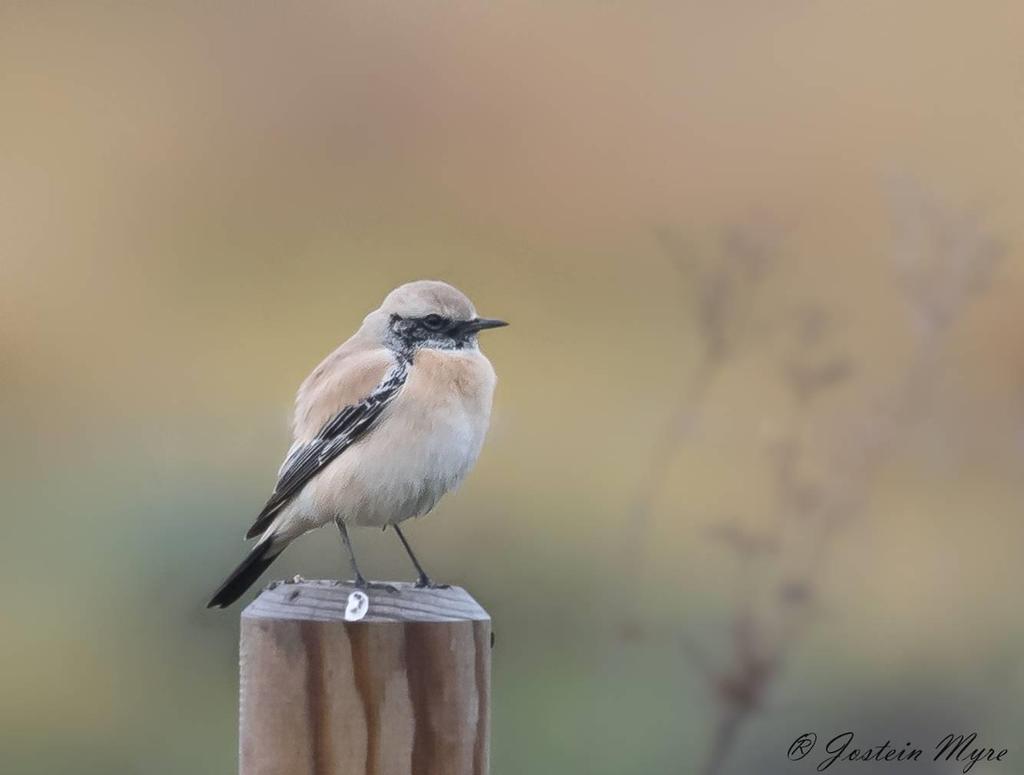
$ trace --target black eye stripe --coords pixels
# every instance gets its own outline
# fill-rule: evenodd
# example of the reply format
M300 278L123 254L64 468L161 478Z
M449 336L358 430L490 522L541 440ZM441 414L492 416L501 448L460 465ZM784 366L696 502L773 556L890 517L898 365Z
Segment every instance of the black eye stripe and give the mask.
M467 325L470 321L453 319L445 315L434 313L426 315L406 317L393 313L390 318L388 345L394 350L410 358L418 348L425 347L444 350L459 350L475 345L475 330Z

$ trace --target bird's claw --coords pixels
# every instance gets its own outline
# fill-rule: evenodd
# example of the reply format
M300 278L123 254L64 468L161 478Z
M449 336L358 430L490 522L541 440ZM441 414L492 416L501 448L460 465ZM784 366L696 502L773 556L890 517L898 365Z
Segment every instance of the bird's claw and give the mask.
M452 585L446 584L437 584L431 581L429 577L421 576L415 584L415 589L432 589L441 590L450 589Z
M365 591L369 589L373 589L382 590L396 595L400 590L393 585L381 582L368 582L364 577L359 577L354 580L349 581L341 580L337 580L333 582L335 586L352 586L358 590Z
M344 587L350 585L356 589L365 592L368 590L382 590L396 596L400 590L392 584L385 584L382 582L370 582L365 578L355 578L354 582L334 582L340 587Z

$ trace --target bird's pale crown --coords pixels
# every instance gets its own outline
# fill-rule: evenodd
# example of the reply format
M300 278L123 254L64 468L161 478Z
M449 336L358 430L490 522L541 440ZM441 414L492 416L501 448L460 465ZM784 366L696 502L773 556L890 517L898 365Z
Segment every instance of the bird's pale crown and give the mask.
M389 315L397 315L404 318L423 317L430 314L437 314L453 320L470 320L476 317L476 310L470 300L461 292L449 284L439 281L423 280L404 284L390 292L382 303L380 310Z

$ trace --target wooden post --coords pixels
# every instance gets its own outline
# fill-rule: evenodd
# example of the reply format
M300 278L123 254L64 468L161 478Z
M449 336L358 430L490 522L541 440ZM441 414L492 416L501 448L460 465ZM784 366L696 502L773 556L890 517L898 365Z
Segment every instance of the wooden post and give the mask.
M370 588L362 599L350 584L327 581L299 581L271 586L242 612L240 663L240 775L488 775L491 626L488 615L464 589L417 589L410 584L396 584L398 592Z

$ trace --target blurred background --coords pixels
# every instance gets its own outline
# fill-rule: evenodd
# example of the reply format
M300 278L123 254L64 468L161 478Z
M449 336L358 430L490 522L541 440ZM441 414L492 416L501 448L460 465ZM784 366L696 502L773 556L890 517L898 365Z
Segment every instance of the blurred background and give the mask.
M297 384L399 282L442 278L468 292L482 312L514 323L483 341L500 377L491 436L473 476L408 536L435 577L467 587L495 618L493 773L762 773L812 771L785 758L798 734L855 731L861 744L929 747L949 731L978 731L980 744L1012 748L999 772L1024 772L1017 744L1024 721L1024 621L1021 614L1024 471L1024 6L1017 2L772 2L362 3L0 3L0 490L3 494L0 755L8 773L224 773L236 770L238 610L205 611L208 595L243 555L242 535L267 496L288 443L288 416ZM335 534L319 533L297 542L266 578L347 573ZM379 579L411 577L397 540L369 530L354 535L364 567ZM959 768L922 762L910 771L945 773Z

